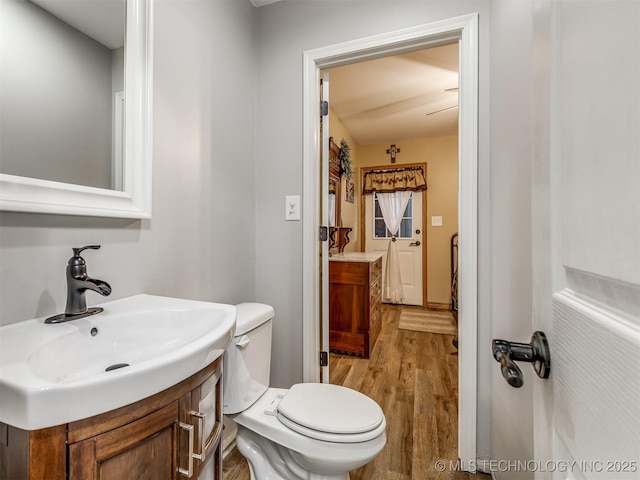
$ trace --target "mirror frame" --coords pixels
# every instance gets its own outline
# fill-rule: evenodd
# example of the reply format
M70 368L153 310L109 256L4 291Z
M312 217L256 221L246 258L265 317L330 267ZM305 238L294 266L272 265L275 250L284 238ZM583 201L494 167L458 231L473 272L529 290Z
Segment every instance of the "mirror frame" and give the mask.
M19 176L0 173L0 211L127 218L151 218L152 150L152 122L153 26L153 0L126 0L125 92L125 154L123 191L118 191Z

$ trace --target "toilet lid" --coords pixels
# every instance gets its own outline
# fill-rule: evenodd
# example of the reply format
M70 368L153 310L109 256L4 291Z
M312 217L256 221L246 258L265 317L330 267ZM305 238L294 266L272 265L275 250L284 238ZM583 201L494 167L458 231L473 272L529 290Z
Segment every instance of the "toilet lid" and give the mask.
M322 440L348 443L366 441L376 437L384 431L386 424L384 415L378 404L370 398L352 389L336 385L315 383L295 384L281 400L277 408L279 420L293 430L310 437Z

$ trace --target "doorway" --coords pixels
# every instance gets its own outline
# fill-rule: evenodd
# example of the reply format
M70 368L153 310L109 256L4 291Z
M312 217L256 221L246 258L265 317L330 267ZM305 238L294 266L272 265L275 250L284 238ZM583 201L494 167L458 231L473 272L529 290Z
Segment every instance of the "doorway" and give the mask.
M457 461L457 352L452 343L456 330L453 315L449 312L451 295L450 236L457 231L458 205L458 42L321 71L324 80L329 82L329 137L340 143L348 141L353 174L350 181L345 174L342 181L355 183L355 205L359 215L353 216L353 204L342 198L340 225L353 229L351 242L343 254L331 248L329 298L330 327L329 382L355 389L371 397L381 406L390 425L388 444L378 458L362 469L350 473L353 478L375 478L392 471L410 478L432 478L435 474L425 438L448 439L437 448ZM369 306L349 288L354 279L341 276L347 272L346 261L352 274L363 259L362 251L371 259L381 256L381 293L364 293L363 297L382 298L382 304L371 301ZM358 335L363 329L369 332L368 348L363 348L365 358L358 358L360 353L346 335ZM448 419L445 423L415 412L421 401L430 404L429 413ZM426 400L422 395L434 387L430 382L444 386L436 397ZM388 449L401 453L401 457L421 460L397 462ZM426 219L437 215L440 219L439 226L432 226ZM395 276L387 261L394 260L400 276ZM427 282L429 265L433 271L431 284Z
M319 241L318 227L323 224L319 202L320 146L318 135L320 119L320 70L359 61L456 42L460 45L459 138L460 171L459 176L459 232L460 236L459 257L460 272L458 281L459 313L459 415L458 456L467 465L475 465L476 454L477 400L477 223L478 107L478 14L471 14L399 31L306 51L303 57L303 217L303 381L319 381L321 370L319 348L321 338L325 336L328 345L328 331L322 331L322 315L326 315L327 279L320 280L316 272L329 270L325 243ZM328 379L328 368L323 377Z

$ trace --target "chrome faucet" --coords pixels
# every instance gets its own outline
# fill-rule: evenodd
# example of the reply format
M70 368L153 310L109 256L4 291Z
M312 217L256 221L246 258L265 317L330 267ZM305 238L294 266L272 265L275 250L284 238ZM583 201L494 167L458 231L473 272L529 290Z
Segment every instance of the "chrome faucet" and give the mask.
M111 287L107 282L89 277L87 274L85 259L79 255L84 249L99 249L101 245L91 245L78 248L73 248L74 256L69 259L66 269L67 289L67 299L65 313L53 316L45 320L45 323L59 323L81 318L101 312L103 309L99 307L87 308L86 301L86 290L92 290L104 296L109 296L112 290Z

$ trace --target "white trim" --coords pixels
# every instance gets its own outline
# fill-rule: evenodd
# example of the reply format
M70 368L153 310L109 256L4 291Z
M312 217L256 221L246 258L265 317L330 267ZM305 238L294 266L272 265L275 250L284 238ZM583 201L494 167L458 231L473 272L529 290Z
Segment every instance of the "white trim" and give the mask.
M152 114L152 32L153 0L127 0L127 43L125 53L125 70L126 116L124 192L4 174L0 174L0 210L21 212L127 218L151 218Z
M321 242L321 271L325 273L322 276L322 284L316 284L320 292L325 293L320 295L322 303L322 325L324 325L321 335L316 341L321 341L324 350L328 352L330 339L329 330L329 297L328 293L329 285L329 241ZM323 167L321 172L321 191L328 191L329 183L329 169L330 157L329 150L330 117L328 111L322 122L322 137L320 140L322 143L322 158L320 163ZM330 97L330 74L326 71L322 76L322 100L327 102ZM319 225L329 226L328 215L328 198L322 202L320 221ZM328 361L327 365L321 368L321 377L323 383L329 383L330 373L330 366ZM340 219L336 218L336 225L340 224ZM320 331L320 319L318 322L318 331ZM319 344L316 344L316 350L319 351ZM314 199L318 199L317 193Z
M304 197L303 248L303 381L319 381L318 335L320 323L320 288L318 274L320 267L320 244L317 237L320 218L318 182L319 166L319 70L360 61L458 41L460 45L460 64L459 203L460 217L459 232L461 240L459 246L460 275L459 280L460 308L459 315L459 430L458 455L464 465L473 467L476 461L477 401L477 265L478 87L478 14L474 13L429 24L307 51L303 55L303 193Z
M458 256L459 268L458 289L459 321L459 378L458 401L459 418L458 439L458 457L468 463L477 456L477 395L478 335L477 328L478 296L478 128L478 18L477 14L468 19L466 27L461 30L460 49L459 107L459 227Z
M303 303L302 307L303 323L303 382L318 382L320 369L318 332L320 325L320 289L318 283L318 273L320 269L320 255L322 246L318 239L321 222L317 181L319 170L319 151L321 139L319 135L320 105L320 91L319 87L320 75L314 59L305 54L304 58L303 85L303 207L302 244L303 254Z

